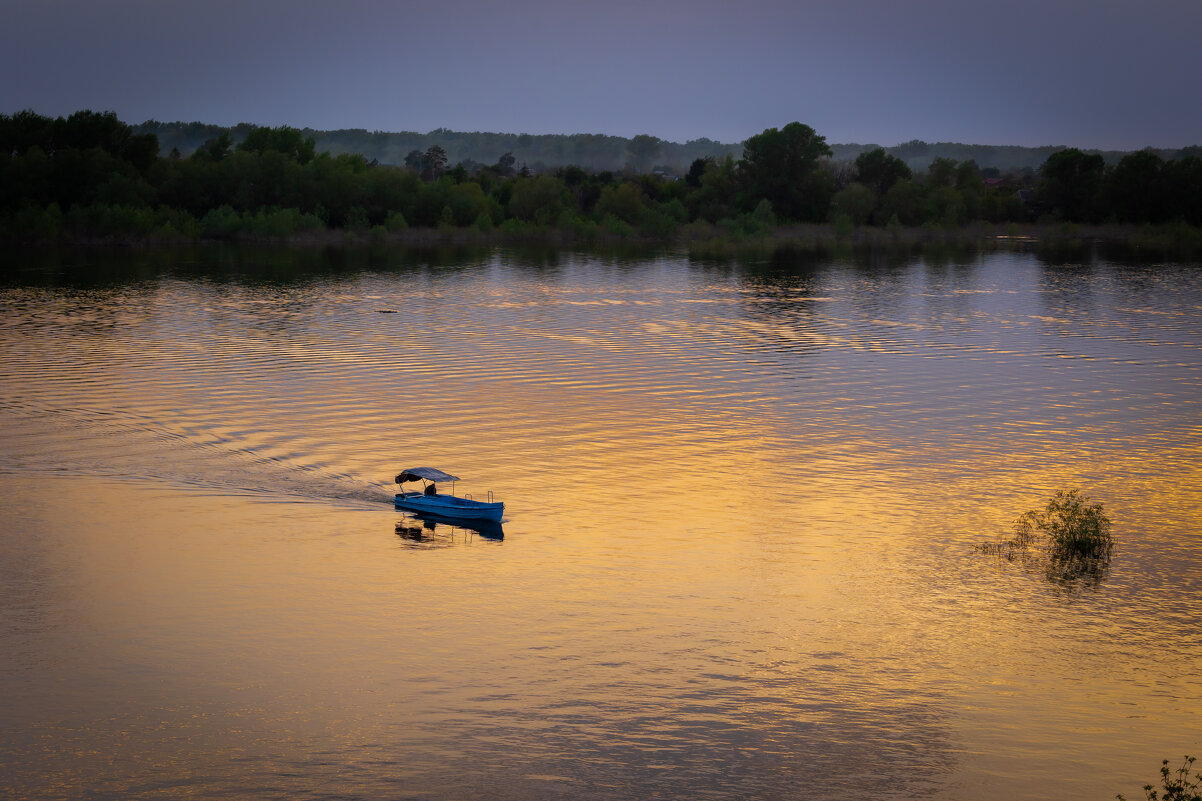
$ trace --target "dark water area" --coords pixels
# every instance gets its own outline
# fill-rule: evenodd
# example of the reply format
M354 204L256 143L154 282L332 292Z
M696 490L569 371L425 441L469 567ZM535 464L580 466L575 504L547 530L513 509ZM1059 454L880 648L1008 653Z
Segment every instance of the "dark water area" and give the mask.
M0 570L0 798L847 798L1034 799L1138 797L1164 759L1202 751L1202 270L1198 264L1140 261L1092 251L939 251L705 260L669 253L448 248L427 250L216 248L4 252L0 283L0 482L6 502ZM1119 544L1104 571L1068 576L982 553L975 546L1008 536L1015 517L1069 486L1105 503ZM498 530L417 520L392 508L393 475L424 464L463 476L456 490L507 502Z

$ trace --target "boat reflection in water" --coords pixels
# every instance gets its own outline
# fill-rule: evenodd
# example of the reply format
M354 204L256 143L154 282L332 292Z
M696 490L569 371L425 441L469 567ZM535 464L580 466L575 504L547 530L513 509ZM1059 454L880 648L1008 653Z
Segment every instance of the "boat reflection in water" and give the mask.
M431 515L415 515L404 517L396 523L395 532L410 547L446 547L459 543L467 544L473 541L477 535L485 540L496 542L503 542L504 534L501 522L486 520L465 520L444 518Z

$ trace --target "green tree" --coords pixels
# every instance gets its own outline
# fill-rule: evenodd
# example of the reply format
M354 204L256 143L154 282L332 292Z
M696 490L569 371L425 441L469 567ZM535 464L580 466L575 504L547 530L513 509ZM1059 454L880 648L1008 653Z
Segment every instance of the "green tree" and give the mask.
M877 203L877 198L873 191L863 184L854 181L834 195L831 206L832 215L846 214L854 225L862 225L868 221Z
M981 172L975 160L970 159L957 164L955 169L954 186L961 191L977 191L983 186Z
M315 144L313 138L305 138L300 130L287 126L281 126L274 128L252 126L238 146L238 151L253 153L260 155L270 151L279 153L300 164L306 164L315 158Z
M487 216L491 218L495 201L491 201L484 193L481 187L474 182L457 183L449 189L447 195L447 207L452 210L454 222L457 226L465 227L471 225L479 220L481 216Z
M1161 212L1162 174L1165 166L1162 157L1149 150L1145 150L1123 156L1110 175L1109 186L1110 207L1120 221L1134 223L1157 222L1163 221L1164 217Z
M855 160L856 173L858 182L875 192L878 197L883 195L896 183L901 180L909 180L912 176L912 172L905 162L889 153L881 147L860 154Z
M1038 190L1039 199L1065 220L1076 222L1095 222L1099 216L1102 184L1105 174L1105 165L1103 157L1097 154L1086 154L1076 148L1069 148L1053 154L1048 158L1041 169L1041 180Z
M229 131L223 131L218 135L205 141L193 154L191 158L199 160L221 161L233 152L234 143Z
M820 169L820 160L833 152L823 138L810 127L799 122L792 122L780 129L770 128L746 141L739 167L747 182L742 205L750 210L761 200L767 198L778 215L788 219L819 221L825 219L834 187L830 176Z
M568 187L574 188L583 185L588 179L588 175L584 170L577 166L573 165L567 165L556 172L557 176L561 178Z
M438 145L432 145L427 149L423 155L423 164L424 170L428 173L431 180L437 180L441 173L448 163L448 158L444 149Z
M983 207L984 184L981 173L975 160L969 159L958 164L955 171L955 187L959 194L964 206L964 221L978 219L981 215Z
M952 228L962 225L967 219L967 209L963 195L952 186L944 185L938 185L929 191L925 199L925 211L923 217L923 222L932 223L947 228Z
M507 152L497 159L495 167L499 175L506 176L511 176L514 172L514 165L516 160L512 152Z
M880 201L879 218L889 220L896 218L899 224L905 226L914 226L922 223L923 190L913 181L904 180L895 183Z
M131 134L131 128L119 120L114 112L100 113L83 109L74 113L65 119L59 118L54 122L56 148L72 148L82 150L97 148L103 149L111 155L118 156Z
M767 233L777 225L777 219L770 202L766 199L762 199L757 205L750 215L750 219L751 227L755 228L758 233Z
M38 114L31 110L22 110L9 117L0 113L0 155L24 155L31 147L37 147L44 153L53 150L55 120Z
M931 163L927 171L926 182L929 187L949 187L955 185L957 166L958 162L954 159L943 157L936 157Z
M610 185L603 188L595 207L595 212L598 218L602 220L611 216L635 226L639 221L643 211L644 205L643 195L638 186L628 182L617 185Z
M645 172L649 170L654 160L661 152L662 140L654 136L646 134L640 134L631 138L627 146L627 151L636 172Z
M515 180L509 204L509 213L517 219L536 222L545 225L554 224L562 213L568 206L570 195L566 185L560 180L551 176L543 175Z
M1192 225L1202 225L1202 158L1195 155L1188 155L1166 163L1163 172L1163 198L1170 217L1177 216Z
M707 163L700 180L700 187L686 198L693 216L713 223L733 216L741 187L740 177L737 164L732 156L728 155L724 158Z
M702 178L708 165L714 162L714 157L704 157L695 159L691 164L688 172L685 178L686 186L694 188L700 187Z

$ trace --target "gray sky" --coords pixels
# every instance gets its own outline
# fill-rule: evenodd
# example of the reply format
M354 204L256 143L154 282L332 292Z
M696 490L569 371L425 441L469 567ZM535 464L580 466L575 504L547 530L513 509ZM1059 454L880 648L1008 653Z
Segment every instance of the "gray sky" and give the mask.
M830 142L895 144L912 139L988 144L1063 145L1124 149L1202 144L1202 0L739 0L609 0L599 3L547 0L408 2L384 0L0 0L0 113L28 108L55 117L83 108L112 111L131 124L149 119L425 132L435 128L536 133L650 134L676 141L707 137L729 143L794 120L811 125Z

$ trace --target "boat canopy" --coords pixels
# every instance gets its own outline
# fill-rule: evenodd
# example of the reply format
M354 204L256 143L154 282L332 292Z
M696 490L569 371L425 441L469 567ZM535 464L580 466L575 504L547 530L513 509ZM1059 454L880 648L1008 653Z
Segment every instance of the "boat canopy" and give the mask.
M408 482L414 482L422 480L427 480L435 482L451 482L461 480L456 476L452 475L431 467L417 467L406 469L396 476L395 483L400 484Z

